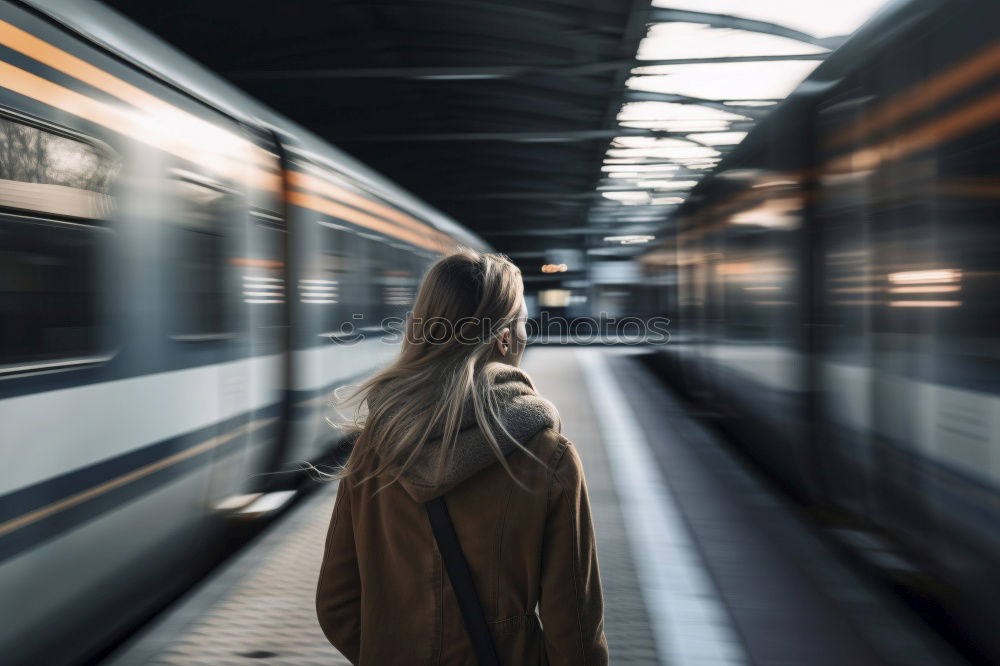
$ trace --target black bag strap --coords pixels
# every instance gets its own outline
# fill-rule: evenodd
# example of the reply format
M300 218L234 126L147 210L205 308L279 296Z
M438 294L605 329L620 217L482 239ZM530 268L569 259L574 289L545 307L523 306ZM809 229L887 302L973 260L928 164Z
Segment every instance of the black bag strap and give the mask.
M449 512L443 496L424 503L445 568L458 601L464 623L480 666L500 666L495 647L471 574L467 561L463 553Z

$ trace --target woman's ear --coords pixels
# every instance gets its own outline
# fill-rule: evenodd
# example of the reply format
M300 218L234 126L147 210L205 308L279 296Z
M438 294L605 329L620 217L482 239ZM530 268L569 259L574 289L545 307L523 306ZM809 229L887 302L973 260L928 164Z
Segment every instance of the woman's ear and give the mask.
M509 328L504 328L499 335L497 339L497 349L502 356L506 356L511 347L511 332Z

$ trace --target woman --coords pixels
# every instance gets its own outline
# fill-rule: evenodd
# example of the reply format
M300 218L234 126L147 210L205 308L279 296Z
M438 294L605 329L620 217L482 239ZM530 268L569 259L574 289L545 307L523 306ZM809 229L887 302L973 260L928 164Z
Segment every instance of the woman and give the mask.
M350 457L344 467L326 543L316 600L319 622L329 640L354 664L382 666L413 664L476 664L483 641L470 639L470 614L461 610L455 590L473 589L486 638L501 664L509 666L607 664L608 654L603 629L603 600L586 484L580 458L571 443L559 433L559 416L552 404L537 394L530 378L518 367L526 342L523 286L519 270L503 255L464 250L436 261L425 276L408 323L401 352L393 364L363 384L356 394L366 407ZM442 497L474 585L453 584L456 565L438 547L425 504Z

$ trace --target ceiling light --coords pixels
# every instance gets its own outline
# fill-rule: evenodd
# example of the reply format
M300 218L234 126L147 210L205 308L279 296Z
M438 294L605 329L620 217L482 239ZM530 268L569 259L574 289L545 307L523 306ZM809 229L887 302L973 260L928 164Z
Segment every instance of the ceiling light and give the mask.
M685 181L667 180L639 180L636 184L641 187L653 189L687 189L695 186L698 181L690 180Z
M719 152L705 146L690 144L688 145L678 145L644 148L612 148L607 151L607 156L612 158L625 157L655 157L672 159L695 158L708 158L718 156Z
M607 178L620 179L624 179L635 180L645 178L657 178L666 179L671 178L675 173L671 171L639 172L637 171L628 171L626 172L614 172L607 174Z
M648 203L649 199L648 193L644 191L605 191L600 194L606 198L625 204L634 204Z
M729 121L706 120L656 120L634 121L620 121L620 125L626 128L654 130L679 133L692 132L721 132L730 129Z
M770 100L727 100L722 103L728 106L758 106L760 107L773 106L777 104L777 102Z
M609 242L618 242L623 245L632 244L646 243L654 239L654 236L646 235L622 235L620 236L607 236L602 240Z
M703 133L696 133L688 135L689 139L709 146L720 145L735 145L741 142L746 136L748 132L707 132Z
M658 164L640 165L642 164L632 165L604 164L600 169L605 172L653 172L675 170L680 167L673 164L664 163Z
M663 159L651 158L605 158L604 165L616 165L620 166L627 165L630 171L635 165L653 166L671 169L678 167L674 163Z
M638 101L626 103L622 108L617 117L618 121L672 120L703 121L709 120L722 121L733 121L742 120L746 118L733 112L703 106L668 102Z
M944 268L946 269L938 269L907 271L891 273L887 276L890 282L898 284L945 283L960 281L961 275L961 271L957 269Z

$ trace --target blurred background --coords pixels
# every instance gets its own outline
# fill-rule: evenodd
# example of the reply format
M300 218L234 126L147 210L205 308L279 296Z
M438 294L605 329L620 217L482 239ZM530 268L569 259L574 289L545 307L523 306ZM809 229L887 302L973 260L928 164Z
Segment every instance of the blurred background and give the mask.
M394 356L397 331L428 265L459 245L504 253L521 267L531 323L526 368L559 407L590 472L605 581L612 663L717 664L1000 664L1000 353L995 285L1000 187L1000 5L992 0L283 0L147 3L86 0L0 1L0 664L341 664L315 625L310 589L336 484L316 484L308 464L335 464L343 452L327 420L336 388L359 381Z

